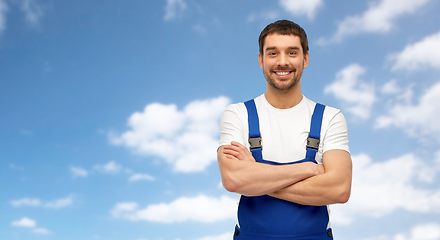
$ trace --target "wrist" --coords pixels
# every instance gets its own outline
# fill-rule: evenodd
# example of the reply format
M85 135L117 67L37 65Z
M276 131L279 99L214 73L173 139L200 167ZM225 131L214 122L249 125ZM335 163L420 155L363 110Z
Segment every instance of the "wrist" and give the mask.
M304 173L304 179L307 178L315 176L319 174L320 174L319 169L317 164L310 162L302 162L304 163L299 163L301 164L303 168L302 170Z

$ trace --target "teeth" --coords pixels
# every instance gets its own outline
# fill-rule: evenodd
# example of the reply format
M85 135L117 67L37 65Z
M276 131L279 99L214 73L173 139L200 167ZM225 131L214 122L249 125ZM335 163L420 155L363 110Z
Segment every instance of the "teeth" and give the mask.
M279 75L284 76L289 74L289 72L276 72L278 76Z

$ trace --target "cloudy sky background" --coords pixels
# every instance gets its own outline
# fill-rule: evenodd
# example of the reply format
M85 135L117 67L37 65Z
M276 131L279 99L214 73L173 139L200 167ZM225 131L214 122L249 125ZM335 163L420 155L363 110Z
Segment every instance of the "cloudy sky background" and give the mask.
M304 27L309 37L310 63L302 77L303 92L309 99L342 109L348 121L350 145L354 167L352 198L347 204L332 206L332 223L337 240L440 240L440 60L440 2L433 0L412 0L330 1L326 0L234 1L211 0L105 1L0 0L0 239L15 239L196 240L231 240L235 221L236 195L225 191L221 186L216 160L218 140L218 123L221 113L228 104L254 98L265 91L265 80L257 62L259 33L269 23L279 19L291 19Z

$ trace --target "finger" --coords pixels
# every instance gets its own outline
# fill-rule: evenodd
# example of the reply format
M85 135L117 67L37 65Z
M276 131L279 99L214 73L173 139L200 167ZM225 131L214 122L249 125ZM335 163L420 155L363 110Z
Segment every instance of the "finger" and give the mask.
M247 153L251 151L245 146L237 142L231 142L232 146L236 147L240 149L240 151L247 152Z
M226 158L236 160L240 160L234 156L229 154L225 154Z
M224 148L226 150L230 150L239 152L243 150L242 149L236 146L230 145L226 145L228 146Z
M238 154L242 154L238 151L237 151L230 149L225 149L224 148L223 153L228 154L237 155Z
M226 147L222 150L224 151L235 152L240 152L240 149L236 147L230 146L231 147Z
M240 143L236 142L237 141L232 141L231 144L233 146L239 147L240 148L244 148L242 147L247 148L245 146Z
M238 159L241 159L242 158L242 154L236 151L229 150L225 150L222 152L226 155L230 155L233 156Z
M248 148L245 146L237 142L233 141L232 143L231 141L231 146L241 150L243 151L244 150L248 151Z

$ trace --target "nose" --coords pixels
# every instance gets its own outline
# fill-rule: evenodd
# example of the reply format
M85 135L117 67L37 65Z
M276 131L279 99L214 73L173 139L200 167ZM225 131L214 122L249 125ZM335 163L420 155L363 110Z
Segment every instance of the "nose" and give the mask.
M288 57L286 53L281 53L280 55L279 53L278 61L278 65L281 66L287 66L289 62L288 59Z

